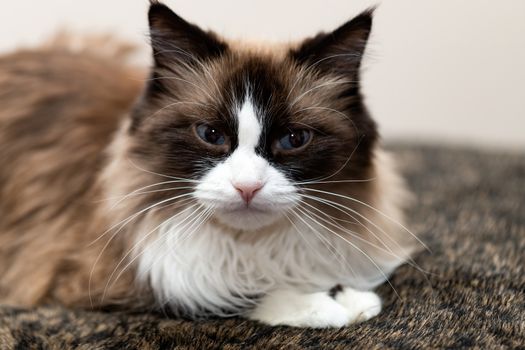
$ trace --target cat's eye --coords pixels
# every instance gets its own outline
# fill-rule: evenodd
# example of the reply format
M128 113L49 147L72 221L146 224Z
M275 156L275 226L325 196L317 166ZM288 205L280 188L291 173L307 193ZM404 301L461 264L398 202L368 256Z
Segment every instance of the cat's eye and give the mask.
M225 145L226 141L226 137L224 133L220 129L215 127L208 124L200 124L196 126L196 132L199 137L205 142L214 145L220 146Z
M299 149L307 145L310 141L312 137L312 131L305 129L290 129L278 139L277 148L284 150L290 150Z

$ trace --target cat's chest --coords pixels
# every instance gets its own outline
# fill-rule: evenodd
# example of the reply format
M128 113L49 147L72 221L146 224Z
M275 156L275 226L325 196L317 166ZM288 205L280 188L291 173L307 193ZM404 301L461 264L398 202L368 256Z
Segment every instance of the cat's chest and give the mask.
M193 232L182 232L173 226L163 227L157 239L145 246L140 258L141 272L149 275L152 280L165 282L176 279L187 282L199 280L211 284L222 284L235 287L251 293L282 286L299 285L322 286L331 284L334 275L345 274L341 256L349 254L345 246L334 247L337 242L331 241L330 237L319 237L322 233L305 230L298 232L296 227L284 225L257 237L235 232L225 232L221 227L208 223Z

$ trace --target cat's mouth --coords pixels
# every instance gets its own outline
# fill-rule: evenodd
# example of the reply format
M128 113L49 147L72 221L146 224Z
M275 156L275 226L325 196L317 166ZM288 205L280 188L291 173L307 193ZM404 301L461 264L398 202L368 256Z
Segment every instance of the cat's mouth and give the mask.
M238 214L245 213L254 213L267 214L272 212L272 210L258 207L254 205L248 204L243 204L235 207L227 208L223 208L219 209L219 211L224 213L231 214L240 213Z
M233 207L221 208L216 208L214 216L225 225L235 229L248 230L248 231L255 230L272 224L282 216L282 211L276 211L276 209L271 207L264 208L249 204L249 205L244 204Z

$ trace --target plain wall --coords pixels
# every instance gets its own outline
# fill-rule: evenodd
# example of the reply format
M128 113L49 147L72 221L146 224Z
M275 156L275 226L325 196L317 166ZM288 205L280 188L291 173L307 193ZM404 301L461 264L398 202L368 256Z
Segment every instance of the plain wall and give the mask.
M213 1L195 0L165 0L173 9L187 19L227 36L268 40L295 40L322 30L332 29L372 4L379 4L376 14L373 33L364 64L363 83L369 106L380 126L382 134L388 139L418 140L466 144L525 150L525 0L386 0L382 2L338 0L270 0L260 1L238 0ZM34 45L48 38L59 29L68 28L84 32L111 32L144 46L143 62L148 60L147 45L146 0L106 0L76 1L68 0L24 1L0 0L0 53L22 45Z

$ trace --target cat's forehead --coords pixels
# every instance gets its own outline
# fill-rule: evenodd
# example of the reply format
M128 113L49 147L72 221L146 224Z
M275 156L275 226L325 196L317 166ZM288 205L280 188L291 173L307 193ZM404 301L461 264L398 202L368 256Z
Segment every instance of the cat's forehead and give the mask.
M239 112L249 106L259 120L266 119L263 123L295 122L308 123L318 121L330 109L337 108L337 98L343 85L338 83L342 78L328 75L316 74L304 66L300 66L281 50L273 53L270 49L244 50L235 51L216 60L204 63L189 71L182 81L177 81L180 100L185 100L209 106L214 112L204 114L209 118L216 118L225 122L238 122Z

